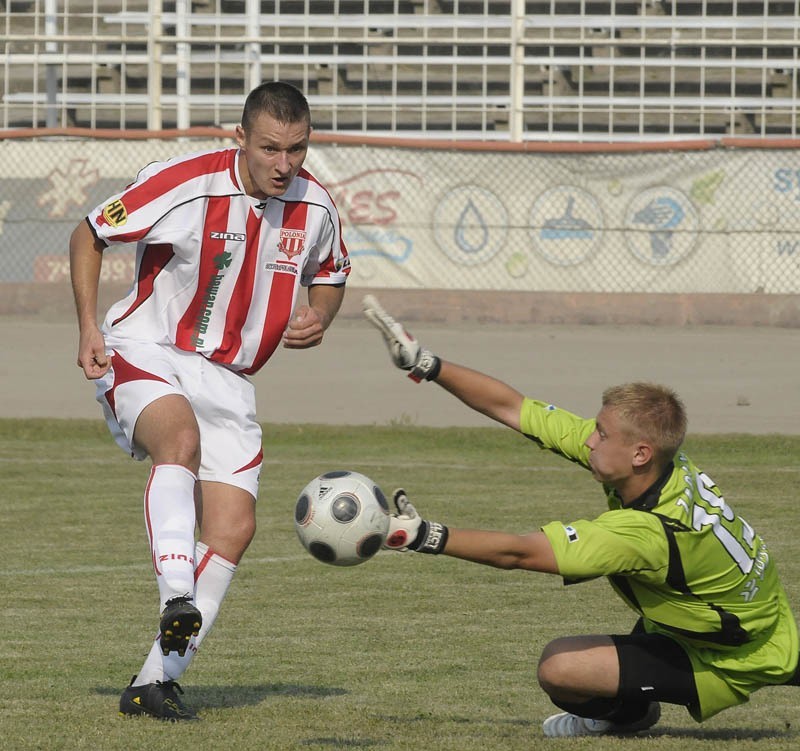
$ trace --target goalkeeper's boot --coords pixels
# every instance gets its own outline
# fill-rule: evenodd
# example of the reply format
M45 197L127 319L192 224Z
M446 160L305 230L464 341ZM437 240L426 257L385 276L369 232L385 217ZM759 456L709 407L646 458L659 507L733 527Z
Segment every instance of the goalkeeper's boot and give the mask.
M622 735L636 733L648 729L657 723L660 718L660 704L656 702L651 702L646 713L641 719L634 722L625 724L608 721L580 717L574 714L563 712L548 717L543 723L543 732L546 737L566 737L608 735Z
M202 622L202 615L189 596L180 596L168 600L162 613L160 623L160 645L163 655L167 655L172 651L177 651L180 656L184 656L187 647L192 636L198 636Z
M122 716L146 715L167 721L199 720L198 716L190 709L184 705L179 695L184 693L176 681L162 681L137 686L129 685L124 691L120 699L119 712ZM135 675L130 684L135 680Z

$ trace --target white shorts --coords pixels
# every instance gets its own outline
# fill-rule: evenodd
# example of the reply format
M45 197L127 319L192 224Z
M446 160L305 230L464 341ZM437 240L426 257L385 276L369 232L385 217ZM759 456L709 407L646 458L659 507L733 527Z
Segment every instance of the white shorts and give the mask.
M256 422L254 386L245 376L208 360L199 354L183 351L169 345L118 339L106 337L106 345L111 357L111 367L104 377L96 381L96 398L103 408L106 421L117 444L136 459L143 460L147 454L133 442L134 429L139 416L145 407L162 396L176 394L184 396L191 404L199 427L201 447L201 462L198 476L200 480L220 482L243 488L256 498L263 455L261 426Z

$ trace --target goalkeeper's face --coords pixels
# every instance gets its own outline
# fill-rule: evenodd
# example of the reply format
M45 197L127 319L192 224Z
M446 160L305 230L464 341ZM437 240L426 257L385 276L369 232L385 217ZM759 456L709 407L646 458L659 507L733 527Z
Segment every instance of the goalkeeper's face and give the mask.
M589 463L592 473L597 480L615 487L622 485L635 474L643 458L641 441L634 438L629 430L612 407L604 407L597 415L595 429L585 441L585 445L590 448Z
M280 196L284 194L303 165L307 154L311 129L308 120L290 123L281 122L265 112L253 119L252 127L247 131L238 125L236 132L237 141L241 149L240 170L246 192L253 197L261 199Z

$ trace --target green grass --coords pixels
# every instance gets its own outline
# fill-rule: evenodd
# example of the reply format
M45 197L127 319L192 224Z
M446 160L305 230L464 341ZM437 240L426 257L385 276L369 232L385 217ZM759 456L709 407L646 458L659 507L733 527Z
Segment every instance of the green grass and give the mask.
M402 484L425 516L456 525L525 531L551 520L596 515L603 507L602 492L589 475L504 429L428 429L397 425L384 427L265 426L265 461L258 507L259 531L239 570L215 629L183 681L187 702L203 715L203 723L175 725L116 716L119 693L142 662L156 627L158 602L149 562L140 501L149 465L125 459L100 422L0 420L0 507L2 634L0 641L0 742L4 749L140 749L157 748L314 750L347 749L469 751L575 748L724 751L734 739L738 748L796 749L799 689L777 688L757 692L750 703L697 725L678 707L666 707L656 734L650 738L544 740L539 723L554 710L535 682L535 664L544 644L557 636L574 633L627 631L634 618L601 581L564 589L557 577L492 569L451 559L384 552L363 566L344 570L319 564L302 550L292 528L292 512L297 493L313 475L337 467L365 472L389 491ZM800 603L800 565L792 533L797 517L800 437L692 437L686 448L722 488L728 502L767 538L796 608Z

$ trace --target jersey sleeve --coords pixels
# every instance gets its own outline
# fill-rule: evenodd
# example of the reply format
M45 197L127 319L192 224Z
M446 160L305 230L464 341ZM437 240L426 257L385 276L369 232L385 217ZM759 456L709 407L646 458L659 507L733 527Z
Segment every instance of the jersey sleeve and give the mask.
M216 151L188 154L163 162L153 162L142 169L132 183L89 213L87 219L96 236L109 245L117 243L135 243L147 237L150 243L166 239L158 235L165 216L195 199L215 195L233 195L242 193L230 178L237 149L221 149ZM188 226L183 228L182 233L189 231Z
M147 167L137 176L136 180L119 193L113 195L87 215L87 219L95 235L108 245L135 242L146 235L153 223L153 214L150 206L134 208L132 199L146 182L150 172Z
M595 520L579 520L571 523L553 522L542 527L553 549L561 576L568 580L580 580L613 575L635 576L659 581L663 580L669 565L669 553L667 541L659 519L652 514L623 510L615 510L604 513Z
M520 430L524 435L537 443L540 447L557 453L568 459L588 468L589 449L584 443L595 428L595 420L582 418L567 411L541 401L527 398L523 402L520 415Z
M314 252L310 254L302 272L301 285L306 286L318 284L340 285L346 282L351 269L349 255L342 236L341 222L337 210L331 201L328 208L329 220L325 222L324 229L320 234Z

